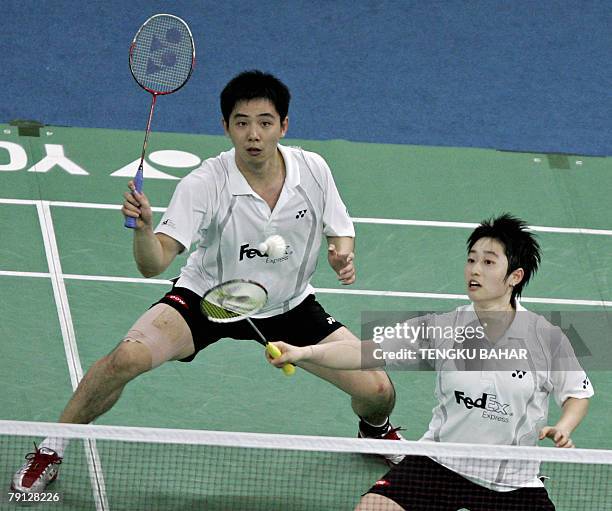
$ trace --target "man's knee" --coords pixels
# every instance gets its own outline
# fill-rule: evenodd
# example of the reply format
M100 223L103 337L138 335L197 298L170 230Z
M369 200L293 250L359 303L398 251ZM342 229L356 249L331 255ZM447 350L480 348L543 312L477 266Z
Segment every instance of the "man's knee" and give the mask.
M388 375L383 371L379 371L373 372L367 371L365 372L369 377L369 385L367 385L367 395L366 399L373 400L379 403L384 403L385 405L393 407L395 400L395 389Z
M391 380L387 374L383 372L384 377L379 385L379 391L382 399L392 408L393 408L395 404L395 400L396 396L395 389Z
M137 342L129 342L130 340L126 339L117 346L108 356L103 359L107 370L112 376L127 381L151 369L151 353L149 348L144 344Z

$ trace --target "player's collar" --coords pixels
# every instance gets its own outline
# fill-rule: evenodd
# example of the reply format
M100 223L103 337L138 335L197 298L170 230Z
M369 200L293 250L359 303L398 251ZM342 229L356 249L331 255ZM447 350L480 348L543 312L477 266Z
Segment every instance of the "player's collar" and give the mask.
M528 310L516 299L516 314L511 324L504 334L504 338L525 339L527 338L528 330ZM469 324L470 321L479 321L475 311L473 303L471 303L462 311L464 315L462 319L465 324Z
M516 299L516 314L514 319L512 323L506 332L506 337L511 338L515 338L526 339L528 332L528 322L529 324L528 312L526 308L522 306L520 302Z
M228 175L229 179L229 190L234 195L254 195L255 193L248 183L246 179L237 166L235 160L235 148L230 151ZM285 179L284 186L291 188L297 187L300 183L300 175L295 161L289 149L279 144L278 148L283 158L285 166Z
M255 194L243 174L239 170L235 161L235 149L230 150L230 156L228 164L228 172L229 190L234 195L253 195Z
M283 158L285 165L285 170L286 174L285 179L285 186L289 188L293 188L297 187L300 183L300 175L297 166L296 162L290 150L286 147L278 143L278 148Z

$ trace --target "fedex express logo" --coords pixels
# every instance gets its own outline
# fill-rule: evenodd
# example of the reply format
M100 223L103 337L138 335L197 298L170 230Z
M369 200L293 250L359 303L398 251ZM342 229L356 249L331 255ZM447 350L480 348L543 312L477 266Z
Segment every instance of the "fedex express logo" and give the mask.
M482 417L503 422L508 422L507 417L514 415L510 410L510 404L504 404L498 401L496 395L484 393L479 397L474 399L465 395L465 393L461 391L454 391L455 400L458 405L462 404L467 410L478 409L484 410L483 411Z
M289 256L294 252L289 245L286 246L285 253L283 256L276 258L271 258L267 256L267 254L260 252L258 249L250 247L248 243L240 245L239 261L243 261L245 258L250 259L257 257L262 258L266 258L266 263L270 263L275 264L279 262L287 260Z

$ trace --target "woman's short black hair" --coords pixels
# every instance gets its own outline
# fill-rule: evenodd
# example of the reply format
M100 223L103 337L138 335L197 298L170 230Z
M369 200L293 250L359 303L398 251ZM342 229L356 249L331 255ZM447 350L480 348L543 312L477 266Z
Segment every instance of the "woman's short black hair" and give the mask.
M528 231L527 223L509 213L505 213L500 216L483 221L471 234L466 242L468 253L480 238L492 238L502 244L508 263L507 277L518 268L522 268L524 273L523 279L513 289L511 300L512 305L516 306L516 298L521 296L522 291L537 270L541 261L541 250L538 242L532 232Z

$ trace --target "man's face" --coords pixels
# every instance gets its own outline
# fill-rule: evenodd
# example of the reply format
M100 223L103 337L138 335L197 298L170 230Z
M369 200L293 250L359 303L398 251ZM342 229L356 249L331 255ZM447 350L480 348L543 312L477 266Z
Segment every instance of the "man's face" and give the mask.
M236 150L236 159L240 169L242 163L251 168L261 167L275 157L278 143L284 136L288 128L288 117L281 122L280 117L271 100L259 98L246 101L241 101L236 104L227 123L223 121L225 132L231 139Z
M487 306L495 306L502 309L509 306L512 292L512 286L518 284L522 278L523 270L519 268L506 278L508 267L508 262L503 245L497 240L490 238L481 238L473 246L468 255L464 270L464 276L470 300L476 304Z

